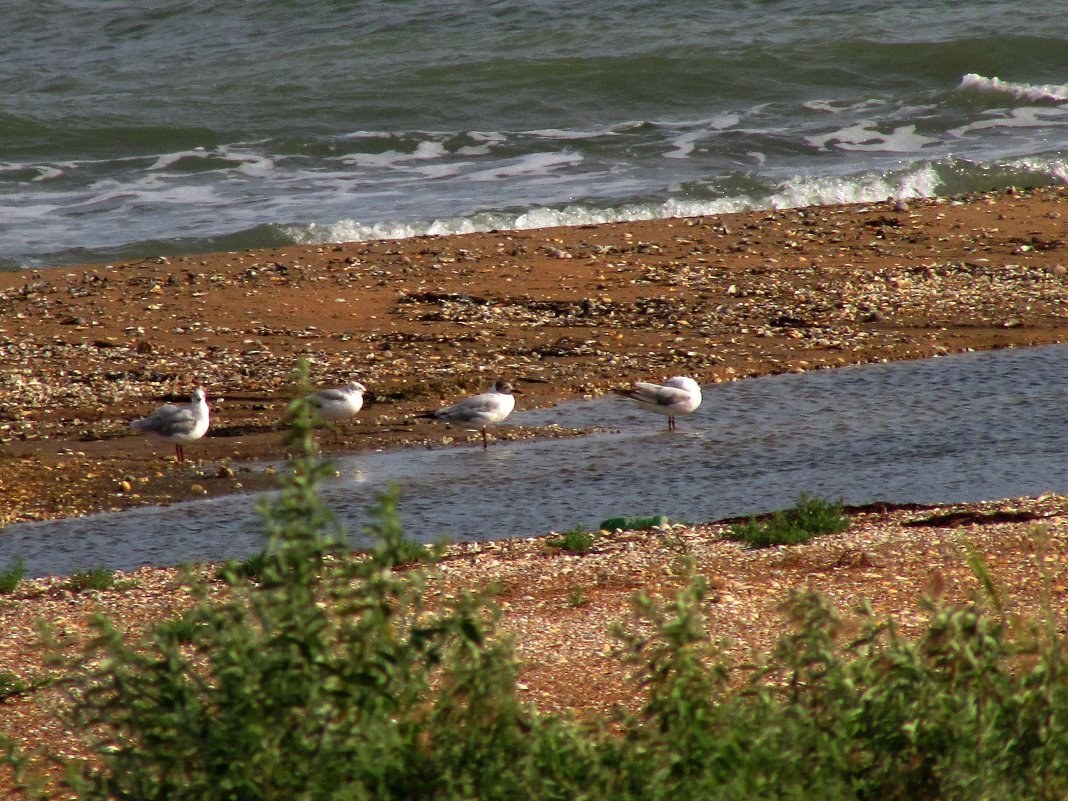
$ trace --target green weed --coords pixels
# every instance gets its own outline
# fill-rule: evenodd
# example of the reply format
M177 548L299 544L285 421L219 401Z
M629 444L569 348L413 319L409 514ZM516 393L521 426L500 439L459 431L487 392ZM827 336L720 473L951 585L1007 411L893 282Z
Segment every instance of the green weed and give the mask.
M579 525L557 536L546 540L546 545L579 554L586 553L592 549L597 536L584 527Z
M6 671L0 673L0 704L8 698L19 694L25 691L28 687L27 683L22 680L14 674Z
M15 591L22 581L25 575L23 559L21 557L16 560L14 565L4 571L0 571L0 594L9 594Z
M70 574L66 582L66 587L75 593L87 590L105 590L114 588L117 584L113 573L105 568L91 568L83 571L76 571Z
M567 598L570 607L577 608L587 605L590 601L589 596L583 588L576 587L569 591Z
M10 672L5 671L0 673L0 704L10 698L16 696L35 690L48 683L48 678L37 678L29 681L25 680Z
M843 515L841 503L832 503L802 493L796 505L792 508L774 513L762 521L752 516L746 523L733 525L728 536L755 548L802 543L816 536L843 531L850 521Z
M194 643L200 623L199 615L195 612L184 614L155 624L151 630L151 636L159 641L178 645Z
M237 583L241 580L259 580L264 574L267 558L265 553L261 552L252 555L243 560L229 560L221 564L216 572L216 578L231 584Z

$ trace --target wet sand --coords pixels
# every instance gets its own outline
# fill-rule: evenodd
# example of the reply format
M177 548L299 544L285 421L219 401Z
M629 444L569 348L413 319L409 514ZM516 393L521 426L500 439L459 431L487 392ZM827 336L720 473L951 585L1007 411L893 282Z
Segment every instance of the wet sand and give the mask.
M325 430L319 438L325 451L436 446L480 447L479 435L412 417L507 378L521 389L520 409L600 394L633 381L687 374L703 382L982 349L1068 342L1068 189L1056 188L939 199L756 212L708 217L210 254L0 274L0 522L58 517L256 489L271 482L261 471L234 470L233 463L284 457L279 421L295 392L290 374L298 359L307 359L318 387L361 381L371 392L358 419L342 425L339 443ZM172 444L131 432L127 423L166 401L185 400L196 385L206 389L214 418L207 438L186 447L187 463L175 464ZM582 434L581 430L546 432L504 426L492 433L494 440Z

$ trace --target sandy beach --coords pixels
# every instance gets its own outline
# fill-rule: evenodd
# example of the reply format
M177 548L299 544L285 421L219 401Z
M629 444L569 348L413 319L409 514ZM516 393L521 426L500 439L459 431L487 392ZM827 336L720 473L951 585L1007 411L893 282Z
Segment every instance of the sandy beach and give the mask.
M59 517L257 489L272 481L262 471L233 471L231 463L283 456L278 422L294 392L289 375L298 358L308 359L317 386L360 381L370 389L367 406L334 437L321 435L324 451L412 447L481 447L481 437L412 417L506 378L521 388L524 408L605 393L636 379L688 374L704 382L983 349L1068 341L1068 191L1062 188L918 201L804 209L585 227L226 253L0 275L0 487L3 522ZM966 545L981 552L1017 614L1038 614L1049 600L1060 610L1068 593L1068 498L1045 496L955 507L853 510L847 531L802 545L750 551L726 539L721 523L604 535L589 555L568 554L531 531L531 539L453 546L430 586L439 597L492 582L522 662L521 693L545 710L600 714L616 703L634 704L634 691L612 650L611 624L624 618L636 589L666 599L681 583L680 556L690 556L712 587L706 612L712 638L726 638L736 658L768 647L785 626L779 605L791 588L811 585L849 614L863 598L911 632L924 622L917 601L935 583L956 603L978 588L965 559ZM98 610L118 616L133 628L175 615L189 600L173 569L145 569L126 575L123 589L76 593L59 578L31 580L0 600L0 670L32 681L44 668L33 625L43 616L76 640ZM172 445L131 432L127 423L165 401L185 399L196 385L206 388L214 417L207 438L186 447L187 462L176 464ZM0 729L25 745L81 753L77 738L54 718L52 694L42 689L0 701ZM491 433L490 448L525 437L583 435L584 430L548 432L504 426Z
M1068 333L1067 191L1060 188L917 201L757 212L711 217L222 253L0 275L0 523L57 517L261 488L264 476L230 470L229 462L283 457L279 423L294 392L290 376L298 359L308 359L314 384L331 387L359 379L370 391L360 417L343 425L339 443L322 436L324 451L474 443L476 436L412 417L488 387L500 376L522 388L521 409L606 393L614 386L686 373L703 382L982 349L1062 342ZM213 416L208 436L187 448L188 462L176 465L171 444L130 431L128 423L166 401L185 401L196 385L206 389ZM500 439L583 433L533 431L504 426L493 434Z

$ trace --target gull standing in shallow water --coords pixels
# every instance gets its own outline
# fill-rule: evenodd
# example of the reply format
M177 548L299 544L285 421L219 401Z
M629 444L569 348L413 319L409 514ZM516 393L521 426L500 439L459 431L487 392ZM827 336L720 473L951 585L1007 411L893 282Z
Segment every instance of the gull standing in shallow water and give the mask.
M485 451L488 447L486 428L502 421L513 411L516 403L512 393L523 394L505 380L497 380L491 389L447 407L419 415L421 417L440 419L456 423L471 424L481 429Z
M700 405L702 401L701 389L695 380L689 377L677 376L669 379L662 385L645 382L636 382L633 389L616 389L617 393L634 400L643 408L661 414L668 415L668 430L676 430L675 415L693 413Z
M354 417L363 407L363 395L368 391L361 383L354 381L341 388L322 389L307 396L307 401L315 409L322 420L329 423ZM336 426L334 430L335 441L339 440Z
M150 416L131 421L129 426L137 431L155 434L176 444L176 462L184 462L183 444L200 439L207 432L209 425L209 411L204 390L196 387L189 404L167 404L159 407Z

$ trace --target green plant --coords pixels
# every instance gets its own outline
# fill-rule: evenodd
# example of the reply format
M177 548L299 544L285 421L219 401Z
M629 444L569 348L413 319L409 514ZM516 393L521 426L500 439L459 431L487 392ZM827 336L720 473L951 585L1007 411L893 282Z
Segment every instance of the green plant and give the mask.
M578 608L587 605L590 601L589 597L584 588L576 587L570 590L567 597L568 603L571 607Z
M666 516L639 516L637 517L616 517L607 519L601 522L599 528L606 531L621 530L642 530L664 525L670 521Z
M32 691L49 683L49 679L45 677L40 677L30 680L23 679L11 672L0 672L0 704L9 698L23 694Z
M843 513L841 503L833 503L802 493L796 505L792 508L774 513L762 521L752 516L746 523L732 525L728 536L755 548L800 543L820 535L842 531L848 526L849 520Z
M162 642L168 642L181 645L194 643L198 633L197 629L201 622L200 617L195 610L193 612L181 615L155 624L151 629L151 637Z
M105 568L99 567L80 571L76 571L70 574L66 582L66 587L75 593L87 590L101 590L112 589L117 585L113 573Z
M14 592L24 578L24 561L20 556L11 567L3 571L0 571L0 594L8 594Z
M1045 624L1022 625L1003 616L980 569L976 571L988 596L955 607L930 598L928 629L916 640L902 638L890 621L875 619L867 609L859 628L844 625L826 599L811 591L794 591L785 607L794 626L761 661L730 683L730 668L704 634L701 619L703 581L695 576L667 610L639 597L639 626L621 632L628 657L637 667L637 678L648 690L648 699L639 716L625 719L614 763L619 785L636 788L632 797L742 799L746 798L911 799L1059 799L1068 789L1068 646L1049 616Z
M17 695L27 690L28 684L14 674L6 671L0 673L0 703L12 696Z
M555 537L546 540L547 545L569 551L573 553L586 553L592 548L597 536L583 526L579 525Z
M263 551L250 556L243 560L229 560L221 564L216 571L215 577L232 585L243 579L258 580L264 575L267 557Z

